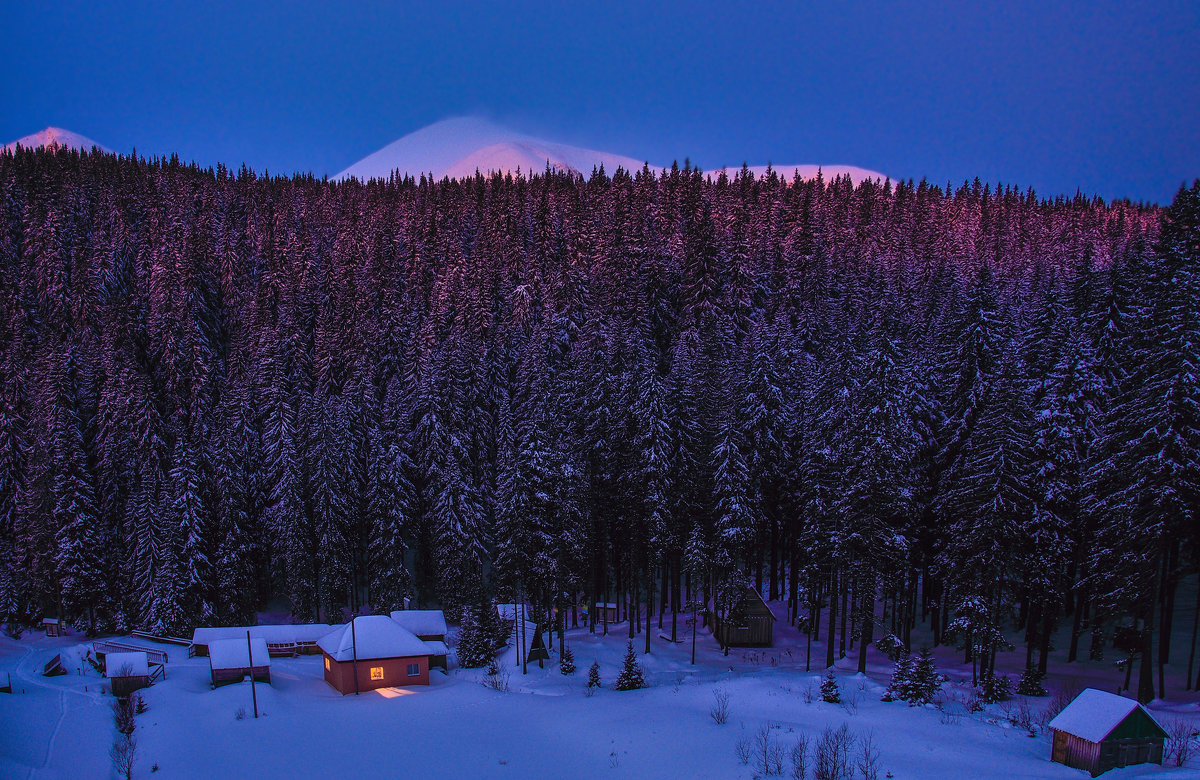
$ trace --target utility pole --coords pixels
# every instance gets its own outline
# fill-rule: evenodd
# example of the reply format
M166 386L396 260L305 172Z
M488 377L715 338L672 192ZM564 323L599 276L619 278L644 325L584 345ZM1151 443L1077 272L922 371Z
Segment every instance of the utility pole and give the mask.
M256 694L254 674L254 667L250 631L247 629L246 636L247 640L248 660L250 679L250 684L252 695L252 699L254 714L254 718L258 718Z
M351 622L352 636L352 655L355 696L359 695L359 687L357 671L356 637L355 626L355 618L352 614Z

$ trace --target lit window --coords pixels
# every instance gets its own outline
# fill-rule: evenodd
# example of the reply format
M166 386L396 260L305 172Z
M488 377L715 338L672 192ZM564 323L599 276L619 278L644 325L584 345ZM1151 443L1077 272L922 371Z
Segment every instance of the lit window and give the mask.
M383 667L370 667L370 680L384 680L384 672Z
M407 664L407 674L411 677L415 676L419 676L420 672L420 668L419 664Z
M329 657L327 656L324 660L324 665L326 671L330 670L331 666Z

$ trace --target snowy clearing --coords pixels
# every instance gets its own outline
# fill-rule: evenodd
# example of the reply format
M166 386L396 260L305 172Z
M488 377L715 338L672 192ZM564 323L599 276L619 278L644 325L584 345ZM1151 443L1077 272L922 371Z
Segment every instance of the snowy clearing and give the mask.
M626 646L626 623L602 637L580 629L567 632L579 671L567 677L559 673L557 637L550 662L522 676L511 647L501 658L501 669L509 675L509 693L480 686L482 669L431 674L432 685L341 696L323 681L320 656L272 659L272 685L256 685L260 718L254 720L248 682L210 690L207 658L187 658L183 648L129 640L170 652L167 679L141 692L149 710L137 717L135 777L173 778L350 776L357 777L650 777L747 778L763 775L760 767L740 763L735 746L767 727L770 740L787 753L802 734L815 741L825 728L846 724L854 736L871 735L879 752L880 777L890 771L895 778L1083 778L1085 773L1049 762L1049 736L1033 736L1006 721L1004 704L974 715L879 701L886 684L886 660L874 657L869 676L839 673L844 705L825 704L816 693L820 672L805 673L799 635L785 625L782 643L793 648L735 649L725 658L707 632L697 636L697 666L689 666L690 636L681 626L678 645L653 636L651 655L642 655L644 634L634 639L650 688L629 693L612 690ZM51 639L28 634L22 640L0 639L0 676L11 671L15 695L0 699L5 725L0 738L0 775L8 778L109 777L108 749L115 735L106 683L83 658L82 636ZM1200 777L1200 763L1181 769L1144 766L1109 772L1105 777ZM729 693L729 722L718 726L711 715L716 689ZM62 652L68 676L42 678L40 667L57 652ZM591 697L585 695L587 668L598 660L604 687ZM1030 699L1035 722L1047 700ZM1195 703L1172 707L1196 717Z

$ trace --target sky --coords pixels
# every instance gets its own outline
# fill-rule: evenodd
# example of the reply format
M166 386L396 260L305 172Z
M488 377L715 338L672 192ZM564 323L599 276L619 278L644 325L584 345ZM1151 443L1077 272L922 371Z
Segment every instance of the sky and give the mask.
M1043 195L1083 193L1164 203L1200 172L1200 4L1192 0L946 2L637 3L281 2L0 2L0 143L55 125L80 133L116 151L171 154L203 164L332 175L401 136L449 116L479 115L548 139L624 154L659 165L687 159L705 169L748 164L850 164L901 177L957 184L972 178L1033 188Z

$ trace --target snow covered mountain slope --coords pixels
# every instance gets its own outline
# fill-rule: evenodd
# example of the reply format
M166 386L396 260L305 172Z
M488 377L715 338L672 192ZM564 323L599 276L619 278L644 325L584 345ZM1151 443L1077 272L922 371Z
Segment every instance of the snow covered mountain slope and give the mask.
M548 164L555 170L576 171L586 176L601 163L609 173L619 166L629 169L640 169L643 163L630 157L550 142L510 130L478 118L454 118L441 121L405 136L363 159L335 176L335 181L352 177L362 180L387 177L395 170L415 176L432 173L435 179L446 177L458 178L474 175L476 169L485 174L491 172L542 172Z
M94 146L103 152L109 153L112 151L91 139L74 132L60 128L48 127L42 131L29 135L7 144L3 147L5 151L14 151L18 144L25 148L35 148L54 145L58 147L90 151Z
M462 117L444 120L407 135L363 159L335 176L334 180L386 178L395 170L417 177L422 173L432 173L435 179L472 177L477 170L485 175L494 171L506 173L540 173L549 165L553 170L578 172L586 177L601 164L610 175L620 166L628 171L640 171L644 162L631 157L553 142L516 132L479 118ZM854 166L838 165L775 165L774 170L789 180L798 172L802 179L815 177L819 168L827 181L841 175L849 175L855 185L866 179L885 179L883 174ZM762 176L768 167L764 165L749 167L756 177ZM736 175L741 166L724 168L730 177ZM722 169L715 169L706 173L715 178ZM664 166L651 164L654 171L662 170Z

